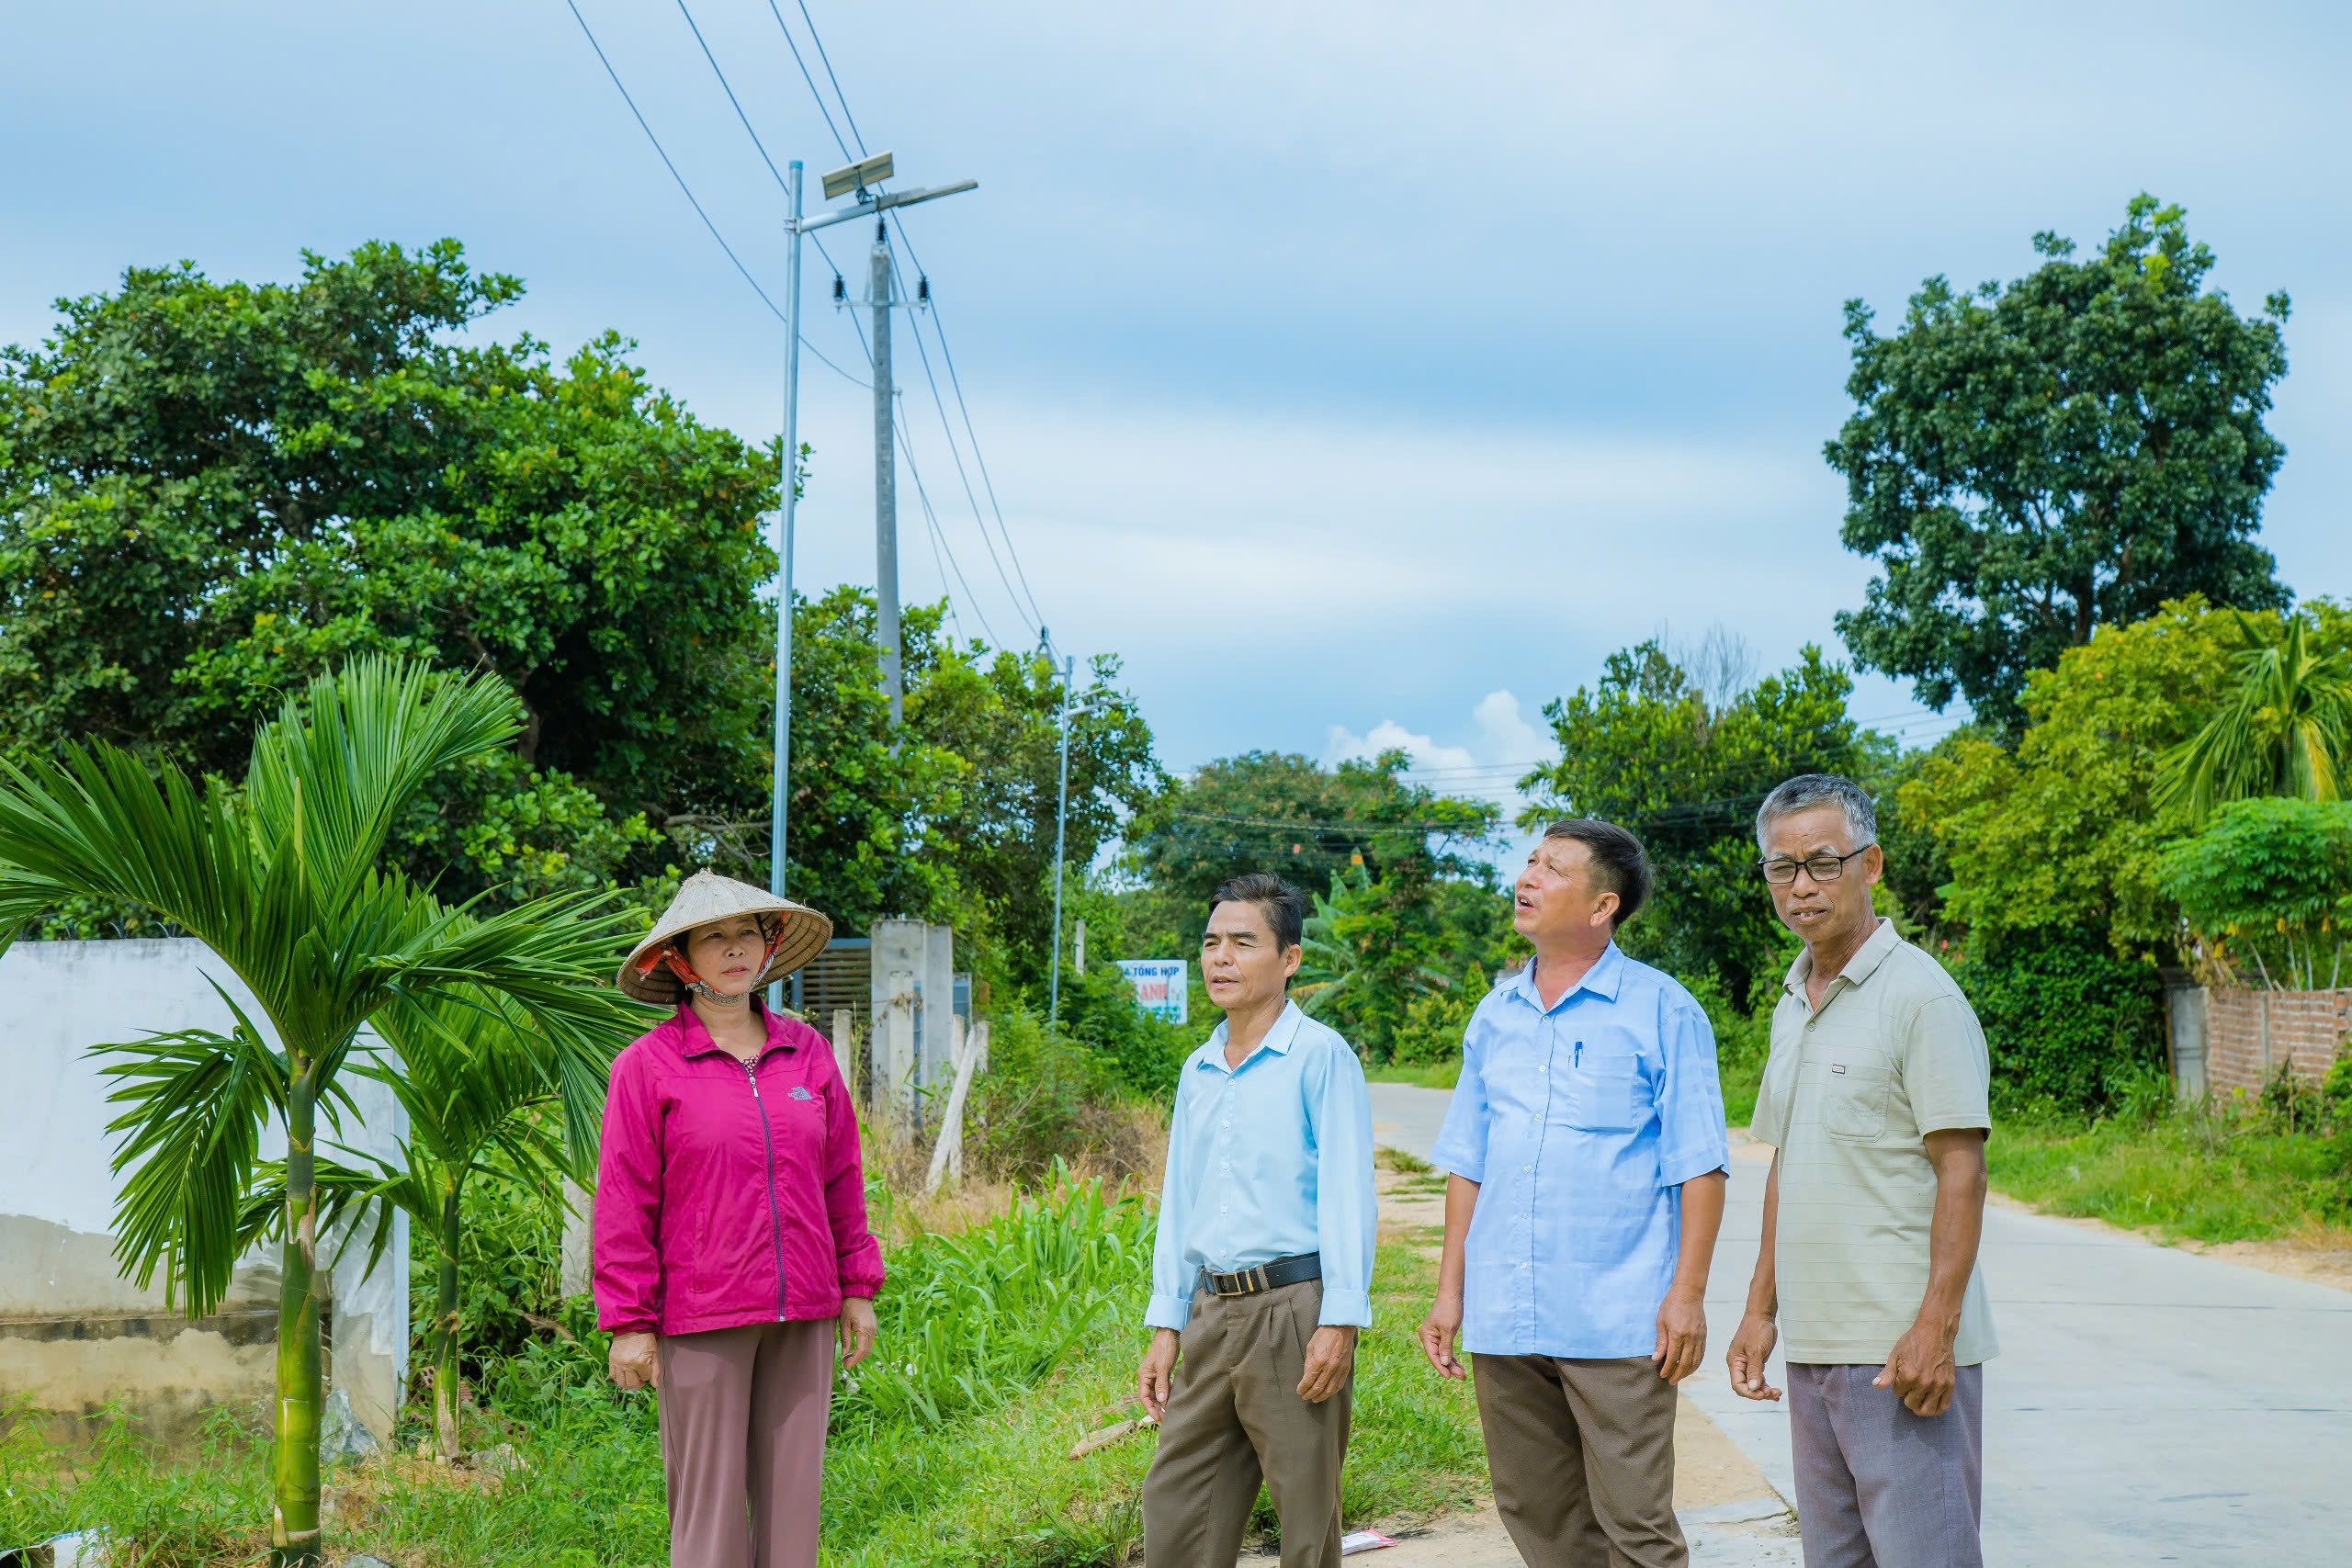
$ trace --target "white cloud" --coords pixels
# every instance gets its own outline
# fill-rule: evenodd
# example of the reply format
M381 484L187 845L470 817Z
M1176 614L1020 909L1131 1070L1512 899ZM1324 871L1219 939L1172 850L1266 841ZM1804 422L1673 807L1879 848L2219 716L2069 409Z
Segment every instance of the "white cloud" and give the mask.
M1328 767L1352 760L1369 760L1391 750L1403 750L1410 760L1407 776L1444 794L1490 798L1502 807L1506 825L1503 842L1495 852L1496 863L1509 870L1524 852L1523 837L1509 825L1529 801L1516 787L1517 781L1552 750L1547 734L1525 717L1520 699L1508 689L1497 689L1480 699L1470 713L1475 730L1465 743L1442 743L1392 718L1385 718L1360 734L1340 723L1329 726L1323 760Z

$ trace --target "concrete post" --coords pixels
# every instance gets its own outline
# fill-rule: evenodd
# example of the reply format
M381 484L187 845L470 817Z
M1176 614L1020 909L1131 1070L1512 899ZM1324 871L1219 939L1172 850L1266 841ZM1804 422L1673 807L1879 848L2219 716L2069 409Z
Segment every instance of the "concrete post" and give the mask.
M837 1067L853 1103L859 1101L854 1011L849 1009L836 1009L832 1014L831 1039Z

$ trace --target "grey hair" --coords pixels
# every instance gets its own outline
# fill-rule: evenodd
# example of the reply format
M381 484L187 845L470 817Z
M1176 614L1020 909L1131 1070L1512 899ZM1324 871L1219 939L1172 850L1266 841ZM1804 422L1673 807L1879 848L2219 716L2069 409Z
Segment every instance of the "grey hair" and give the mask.
M1755 827L1759 853L1764 852L1768 824L1774 818L1819 806L1835 805L1841 808L1852 840L1850 848L1857 850L1876 842L1876 809L1869 794L1851 779L1838 774L1815 773L1792 777L1770 791L1758 811Z

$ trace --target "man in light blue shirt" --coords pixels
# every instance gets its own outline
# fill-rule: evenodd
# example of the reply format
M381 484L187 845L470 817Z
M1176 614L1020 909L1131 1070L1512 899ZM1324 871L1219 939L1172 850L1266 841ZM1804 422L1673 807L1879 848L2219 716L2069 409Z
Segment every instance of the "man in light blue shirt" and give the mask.
M1287 1000L1286 983L1301 964L1305 896L1275 876L1257 873L1226 882L1215 896L1202 951L1204 983L1227 1019L1184 1065L1177 1085L1146 1320L1154 1335L1138 1370L1138 1393L1162 1429L1142 1496L1146 1568L1232 1568L1262 1478L1281 1520L1282 1568L1338 1568L1341 1554L1340 1476L1349 1433L1353 1350L1358 1329L1368 1325L1376 1213L1369 1099L1362 1068L1348 1043Z
M1689 1554L1672 1508L1676 1384L1700 1366L1705 1343L1704 1290L1728 1179L1726 1136L1712 1032L1704 1012L1681 985L1615 947L1614 931L1647 897L1651 869L1635 836L1607 822L1570 818L1549 828L1514 888L1514 927L1534 945L1535 957L1483 999L1465 1032L1461 1072L1432 1158L1449 1176L1438 1298L1420 1331L1424 1353L1442 1374L1463 1377L1454 1338L1474 1357L1476 1388L1499 1515L1529 1568L1613 1563L1637 1568L1685 1568Z

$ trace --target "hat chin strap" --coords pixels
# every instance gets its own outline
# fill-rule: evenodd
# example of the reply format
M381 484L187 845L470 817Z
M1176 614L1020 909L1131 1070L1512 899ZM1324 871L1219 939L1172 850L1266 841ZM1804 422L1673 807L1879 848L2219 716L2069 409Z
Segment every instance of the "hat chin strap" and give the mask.
M731 995L719 991L699 978L683 956L673 947L664 953L665 964L688 991L722 1007L748 1006L752 995L760 988L757 985L743 993ZM785 935L780 929L777 937L765 948L759 972L764 976L780 950Z

